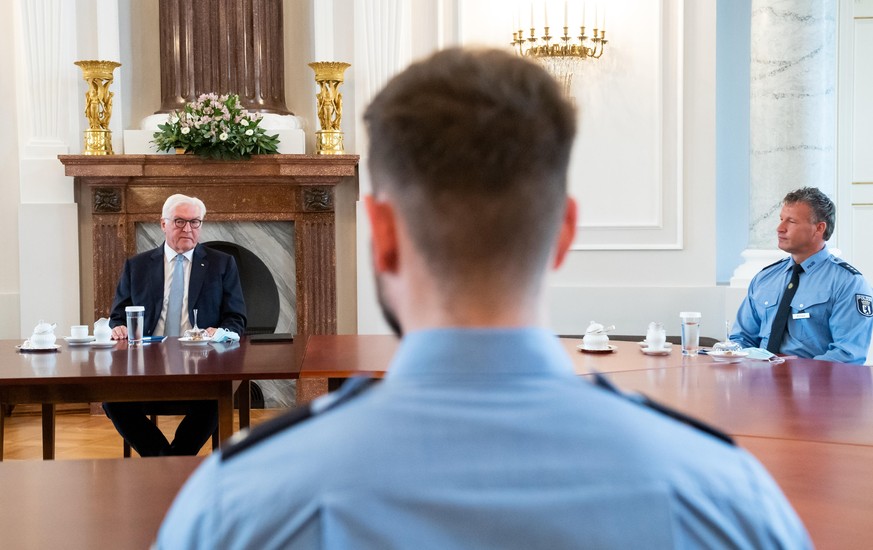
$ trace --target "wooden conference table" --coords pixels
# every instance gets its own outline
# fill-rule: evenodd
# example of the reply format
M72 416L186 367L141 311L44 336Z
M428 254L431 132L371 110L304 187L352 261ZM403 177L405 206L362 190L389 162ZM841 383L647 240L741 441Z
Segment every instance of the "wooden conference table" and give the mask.
M66 549L70 550L99 548L124 549L147 549L154 541L161 521L183 483L201 461L201 457L159 457L161 458L42 461L9 461L0 465L0 535L0 547L11 549Z
M727 430L768 468L800 515L818 548L868 548L873 537L873 380L870 367L789 358L780 366L752 360L734 364L714 363L710 357L682 358L677 348L667 357L644 356L635 342L613 342L618 351L602 355L582 354L574 349L580 340L565 339L561 341L573 358L577 373L584 376L594 369L609 374L610 379L625 391L639 391ZM11 547L144 547L154 538L161 520L178 488L199 460L193 457L46 462L13 462L0 465L0 533L13 535ZM225 365L233 374L218 376L219 356L182 360L130 358L125 343L112 350L112 363L89 359L76 364L83 373L73 372L72 359L61 359L67 348L57 355L53 366L33 361L18 364L18 378L11 377L8 364L0 369L0 391L6 391L12 381L42 376L56 379L41 391L47 396L65 392L63 379L78 380L82 387L74 392L107 391L110 380L82 382L81 378L119 378L114 383L120 386L166 382L165 375L190 384L199 375L220 380L267 376L255 366L270 361L296 367L300 377L343 379L354 375L383 376L398 345L391 336L312 336L290 344L239 345L245 350L244 365ZM168 341L158 355L185 356L179 346ZM163 361L166 366L164 374L143 365ZM127 396L135 392L129 387L120 393Z
M0 404L38 403L43 405L43 455L46 460L54 458L54 411L56 403L82 403L86 402L197 399L214 399L218 401L220 441L225 441L233 432L233 391L235 382L240 382L242 389L239 393L240 420L241 428L249 425L250 400L249 381L260 379L297 378L305 349L305 339L298 342L250 343L245 337L239 343L210 343L199 345L185 345L172 337L160 342L153 342L134 347L122 341L107 349L98 349L91 346L73 346L59 339L60 350L56 352L21 353L16 350L19 340L0 340ZM4 419L0 413L0 459L2 459Z
M668 356L644 356L636 342L611 342L618 349L610 354L587 354L575 350L581 339L561 339L580 376L590 375L592 369L605 373L614 384L625 391L638 392L708 422L733 435L738 443L758 458L778 482L807 527L818 548L869 548L873 539L873 373L870 367L794 358L777 365L758 360L719 364L706 355L683 358L677 345ZM300 374L300 378L330 378L336 380L360 375L382 377L399 343L392 336L310 336Z

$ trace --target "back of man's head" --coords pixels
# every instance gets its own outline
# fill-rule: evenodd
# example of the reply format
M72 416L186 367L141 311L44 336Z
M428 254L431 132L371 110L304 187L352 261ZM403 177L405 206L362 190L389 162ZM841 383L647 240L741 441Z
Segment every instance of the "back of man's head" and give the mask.
M438 278L462 277L472 281L498 276L524 284L542 275L567 201L566 174L576 126L575 112L552 77L535 63L499 50L448 49L414 64L387 84L370 105L364 116L369 132L369 162L375 196L387 196L395 204L413 242Z

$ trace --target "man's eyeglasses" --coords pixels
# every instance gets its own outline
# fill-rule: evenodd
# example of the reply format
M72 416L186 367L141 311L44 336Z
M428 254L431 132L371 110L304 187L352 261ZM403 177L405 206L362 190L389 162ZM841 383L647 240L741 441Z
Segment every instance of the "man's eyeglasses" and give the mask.
M184 229L185 225L190 224L191 229L198 229L202 223L202 219L189 219L176 218L172 220L172 221L176 228Z

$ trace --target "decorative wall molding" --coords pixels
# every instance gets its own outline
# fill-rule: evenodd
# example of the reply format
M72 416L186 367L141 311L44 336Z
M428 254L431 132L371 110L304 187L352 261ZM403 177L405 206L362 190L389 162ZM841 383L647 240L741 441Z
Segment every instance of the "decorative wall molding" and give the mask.
M648 22L638 29L630 27L638 21L628 15L636 13L626 5L613 7L617 12L608 25L614 29L612 47L601 59L585 68L586 73L574 79L574 89L580 109L580 133L570 172L570 191L580 203L580 217L574 250L625 250L682 249L684 245L684 142L684 59L685 53L684 0L662 0L652 4L638 4L654 11L650 20L645 12L640 18ZM643 89L646 101L637 101L629 90ZM615 155L621 151L629 157L619 158ZM651 67L653 73L645 74L645 67ZM627 74L637 71L635 80Z
M638 250L683 248L684 122L684 86L695 86L685 82L685 0L613 0L604 6L608 13L607 33L611 45L600 59L585 61L573 79L572 93L578 109L579 129L569 170L569 191L578 201L580 215L574 250ZM525 20L526 10L514 13L514 8L501 0L458 0L455 24L459 41L464 44L506 47L511 39L513 17ZM593 22L593 12L588 12L588 23Z

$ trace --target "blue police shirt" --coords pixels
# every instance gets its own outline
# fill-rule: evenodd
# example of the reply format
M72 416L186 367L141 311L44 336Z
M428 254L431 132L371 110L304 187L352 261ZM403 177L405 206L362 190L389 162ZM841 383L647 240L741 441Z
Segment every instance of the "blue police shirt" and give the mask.
M406 334L383 382L327 412L280 432L227 459L216 453L206 460L182 489L161 527L157 545L161 548L324 548L335 549L436 548L518 549L543 548L808 548L812 545L799 519L763 467L746 452L597 387L574 374L572 362L555 337L541 329L471 330L441 329Z
M861 364L865 362L873 331L873 294L867 281L858 271L843 260L834 256L824 247L821 251L806 259L801 265L804 271L800 276L798 288L791 302L791 314L788 319L786 335L779 351L783 354L848 363ZM783 293L790 280L795 261L789 257L764 269L756 275L750 283L747 296L739 308L731 339L746 347L767 348L772 324Z

